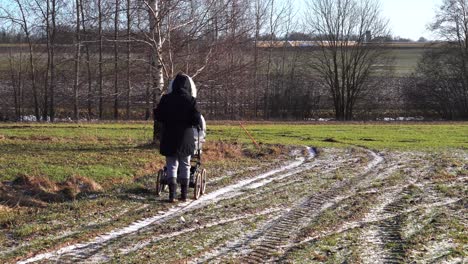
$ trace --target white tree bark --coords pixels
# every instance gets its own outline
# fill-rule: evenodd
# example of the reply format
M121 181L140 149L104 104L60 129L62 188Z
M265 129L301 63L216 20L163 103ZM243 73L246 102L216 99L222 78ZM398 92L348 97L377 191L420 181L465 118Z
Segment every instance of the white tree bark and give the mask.
M150 63L152 67L153 75L153 101L154 107L158 103L163 91L164 85L164 76L162 60L162 47L161 24L160 9L159 0L147 0L145 2L148 8L150 27L150 41L152 45L152 50L151 59Z

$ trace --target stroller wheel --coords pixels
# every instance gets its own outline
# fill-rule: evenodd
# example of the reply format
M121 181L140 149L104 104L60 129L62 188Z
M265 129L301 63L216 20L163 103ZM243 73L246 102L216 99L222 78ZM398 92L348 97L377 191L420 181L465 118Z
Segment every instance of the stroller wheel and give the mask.
M200 197L201 191L201 182L202 174L200 172L196 172L194 176L194 184L195 182L194 189L194 197L193 195L194 200L196 200Z
M201 184L200 195L206 194L205 193L206 189L207 173L206 169L203 169L201 173Z
M158 195L159 197L161 193L164 189L165 185L163 184L163 180L165 177L165 172L162 168L158 173L156 179L156 184L155 188L157 197Z

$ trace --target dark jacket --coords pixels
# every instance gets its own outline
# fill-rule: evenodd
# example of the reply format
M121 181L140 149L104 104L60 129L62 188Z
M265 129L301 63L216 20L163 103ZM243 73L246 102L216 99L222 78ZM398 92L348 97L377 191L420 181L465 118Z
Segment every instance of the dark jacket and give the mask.
M195 149L194 136L192 126L199 126L200 114L197 108L196 99L190 95L191 88L191 84L187 76L182 74L178 74L172 84L172 92L163 96L160 101L154 112L155 120L162 123L160 143L160 153L165 156L188 156L193 154Z

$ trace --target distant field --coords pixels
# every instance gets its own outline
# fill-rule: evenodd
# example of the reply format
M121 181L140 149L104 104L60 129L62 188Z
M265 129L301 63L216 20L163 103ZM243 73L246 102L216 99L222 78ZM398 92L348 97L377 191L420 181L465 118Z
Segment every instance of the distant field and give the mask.
M391 54L395 59L394 64L394 68L396 76L404 76L414 71L416 67L418 62L424 51L424 45L413 45L409 46L399 45L394 45L386 50L391 50ZM25 56L27 52L27 44L0 44L0 54L6 54L0 60L0 70L7 70L9 66L8 61L8 56L9 50L13 48L13 52L18 52L18 48L22 47ZM35 48L43 49L40 44ZM297 51L297 49L292 49L288 51ZM282 56L282 52L279 52L278 56Z
M397 48L392 50L393 56L395 57L394 66L395 76L405 76L415 71L418 63L423 54L424 50L423 48Z
M128 181L136 175L147 173L151 169L156 170L163 160L156 149L146 146L152 136L151 123L138 123L135 124L1 124L0 128L0 180L11 180L20 175L46 176L56 181L62 181L74 174L91 178L101 183L115 183ZM406 124L402 125L380 124L338 124L308 125L304 124L250 125L245 126L260 143L269 144L327 147L346 147L350 145L357 145L380 150L384 149L438 151L442 149L459 148L468 149L468 123L456 124ZM208 129L208 142L235 142L250 143L250 138L234 123L230 125L211 125Z

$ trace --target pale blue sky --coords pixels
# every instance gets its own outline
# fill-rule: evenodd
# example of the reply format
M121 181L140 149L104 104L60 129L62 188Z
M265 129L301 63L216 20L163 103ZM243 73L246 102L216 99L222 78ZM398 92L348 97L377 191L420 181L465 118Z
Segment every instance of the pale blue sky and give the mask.
M427 30L427 26L434 18L436 10L442 4L442 0L381 0L383 15L390 20L390 27L393 35L408 38L415 40L422 36L429 39L433 39L437 36L433 36L430 31Z
M431 32L427 30L427 25L434 19L436 11L442 4L443 0L378 0L381 5L382 15L389 20L389 26L393 36L399 36L403 38L410 38L417 41L421 36L430 39L438 39ZM312 0L291 0L297 11L299 11L299 17L302 9L303 11L307 5L305 3ZM286 0L278 0L281 1L288 1Z
M416 40L422 36L429 39L434 39L438 37L432 35L427 29L427 25L434 19L436 9L440 6L443 0L380 0L382 7L383 15L390 20L390 27L393 35ZM292 0L293 3L299 11L304 6L304 0ZM11 0L0 0L0 5L8 2Z

